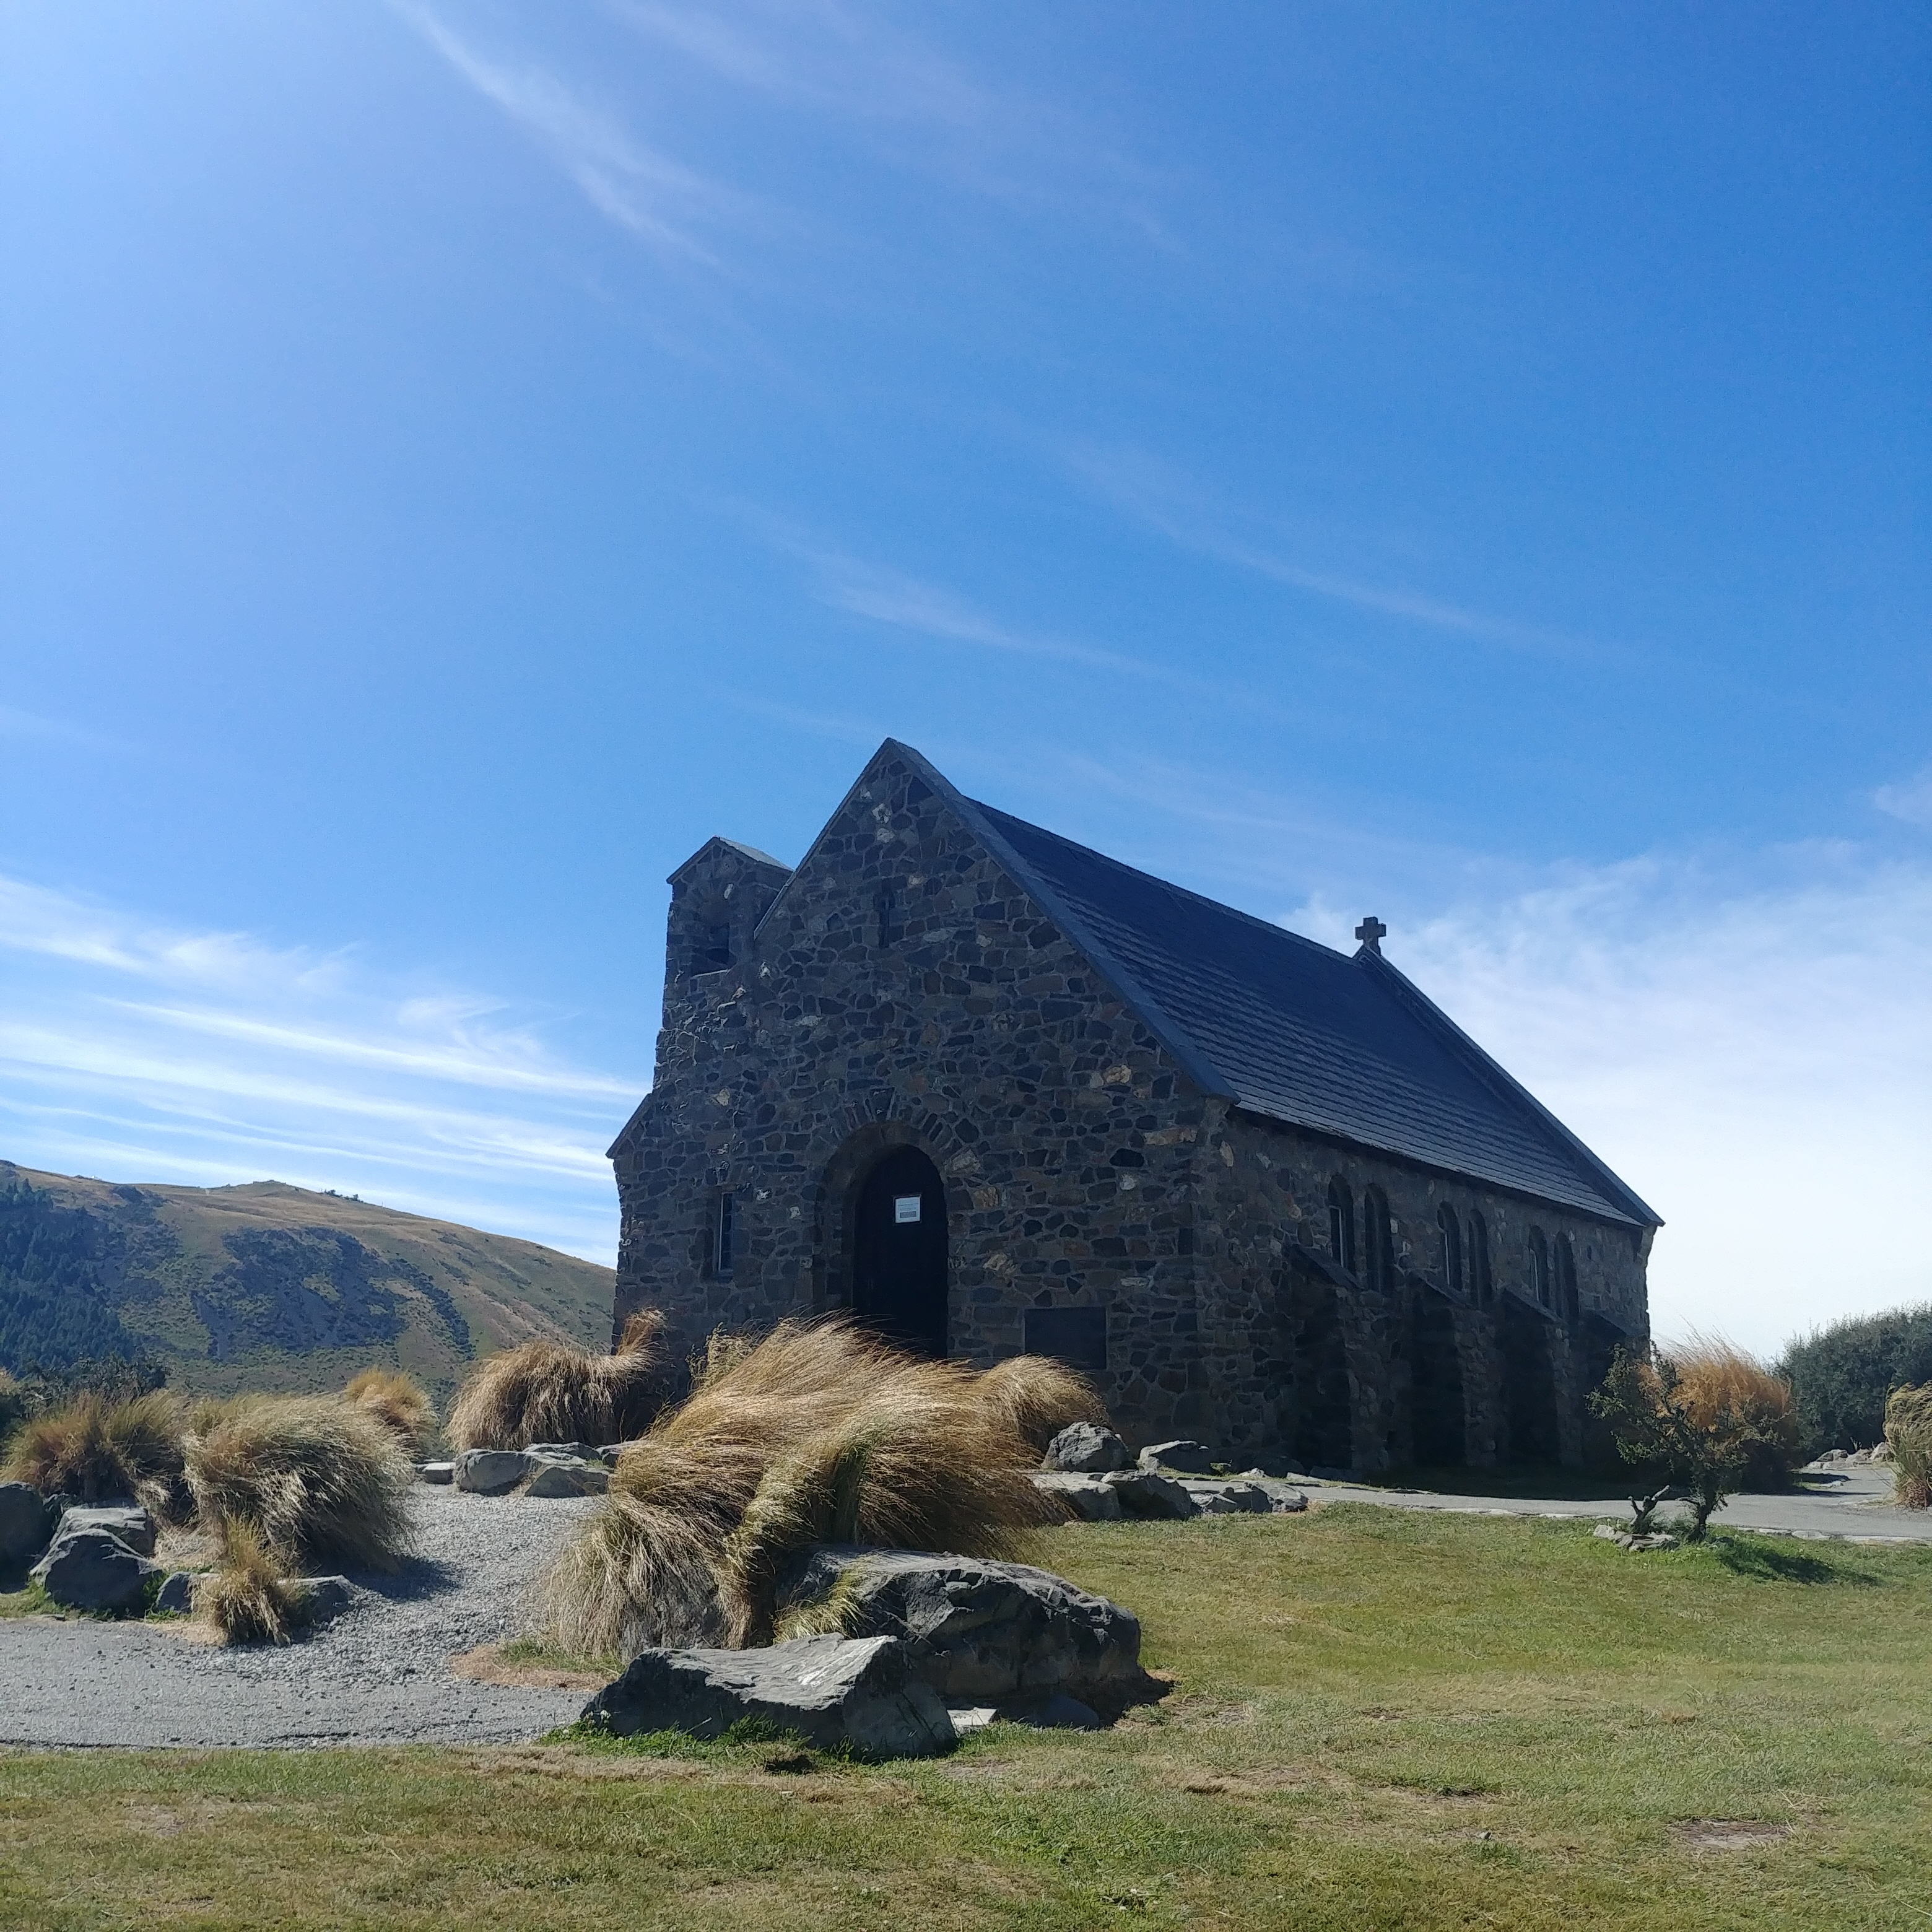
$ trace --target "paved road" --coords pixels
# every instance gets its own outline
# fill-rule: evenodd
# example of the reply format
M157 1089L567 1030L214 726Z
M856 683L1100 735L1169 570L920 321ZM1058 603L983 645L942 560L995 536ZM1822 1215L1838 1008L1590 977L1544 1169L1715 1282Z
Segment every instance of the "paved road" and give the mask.
M355 1577L374 1593L334 1624L286 1648L218 1648L191 1643L166 1624L39 1618L0 1620L0 1744L81 1746L308 1746L348 1744L508 1742L527 1740L578 1716L585 1692L496 1687L454 1676L452 1656L527 1628L527 1593L574 1524L596 1505L589 1499L483 1498L424 1486L412 1492L418 1553L399 1575Z
M1892 1504L1893 1486L1889 1468L1860 1466L1837 1478L1817 1478L1820 1488L1787 1495L1735 1496L1712 1520L1714 1525L1815 1538L1932 1541L1932 1512L1904 1510ZM1612 1492L1596 1499L1550 1499L1453 1494L1295 1478L1292 1484L1305 1490L1312 1502L1350 1501L1414 1508L1594 1520L1628 1520L1630 1513L1625 1496ZM1661 1522L1672 1513L1668 1505L1658 1514Z

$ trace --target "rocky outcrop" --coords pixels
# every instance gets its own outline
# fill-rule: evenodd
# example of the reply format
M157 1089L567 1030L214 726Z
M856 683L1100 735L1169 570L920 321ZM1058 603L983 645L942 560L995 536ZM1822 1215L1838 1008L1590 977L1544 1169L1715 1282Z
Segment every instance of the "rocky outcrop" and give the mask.
M668 1730L714 1739L740 1722L754 1719L825 1749L844 1748L874 1759L926 1756L948 1749L956 1742L953 1726L941 1699L913 1669L906 1646L890 1636L854 1639L825 1634L746 1651L698 1648L646 1650L584 1707L583 1720L618 1736Z
M105 1530L142 1556L152 1557L156 1547L157 1526L152 1515L144 1508L131 1503L69 1506L61 1516L52 1540L56 1544L86 1529Z
M1034 1485L1042 1493L1060 1502L1075 1517L1089 1521L1120 1520L1124 1513L1119 1494L1105 1476L1047 1470L1030 1473Z

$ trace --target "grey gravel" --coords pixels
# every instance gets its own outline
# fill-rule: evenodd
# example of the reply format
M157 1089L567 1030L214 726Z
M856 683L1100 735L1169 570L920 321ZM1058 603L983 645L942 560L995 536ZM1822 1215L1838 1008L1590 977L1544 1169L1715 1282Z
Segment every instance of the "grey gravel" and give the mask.
M495 1687L453 1675L454 1656L529 1628L528 1592L561 1544L596 1504L594 1499L494 1499L418 1485L410 1491L418 1553L398 1574L356 1573L355 1607L290 1647L218 1648L185 1641L178 1625L24 1617L0 1620L0 1744L61 1746L316 1746L353 1744L504 1743L528 1741L578 1716L584 1691Z

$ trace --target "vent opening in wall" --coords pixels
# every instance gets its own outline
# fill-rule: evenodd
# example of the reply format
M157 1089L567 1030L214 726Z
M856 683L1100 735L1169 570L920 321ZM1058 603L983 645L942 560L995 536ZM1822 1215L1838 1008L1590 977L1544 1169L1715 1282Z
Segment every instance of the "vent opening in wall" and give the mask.
M717 1280L730 1280L734 1274L736 1239L735 1219L735 1197L731 1192L720 1192L715 1202L710 1244L711 1252L711 1271Z
M1050 1356L1085 1374L1096 1377L1105 1375L1107 1364L1107 1310L1103 1307L1034 1307L1023 1311L1023 1348L1026 1354Z

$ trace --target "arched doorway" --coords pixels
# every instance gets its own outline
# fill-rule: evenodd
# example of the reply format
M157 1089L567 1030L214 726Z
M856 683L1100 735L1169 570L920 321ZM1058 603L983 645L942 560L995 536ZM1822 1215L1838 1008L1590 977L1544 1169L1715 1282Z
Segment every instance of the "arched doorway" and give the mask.
M1550 1348L1552 1322L1526 1303L1505 1294L1502 1325L1502 1363L1508 1460L1516 1464L1554 1463L1558 1460L1559 1444L1556 1390Z
M1466 1462L1466 1425L1464 1396L1454 1304L1428 1286L1412 1288L1411 1345L1413 1460L1423 1466L1460 1467Z
M1336 1292L1331 1283L1298 1268L1292 1274L1287 1312L1295 1396L1292 1453L1306 1467L1351 1468L1354 1464L1352 1409L1345 1342Z
M852 1228L853 1308L862 1324L904 1348L922 1354L943 1358L947 1348L947 1228L944 1186L933 1162L916 1148L902 1147L886 1153L858 1185Z

